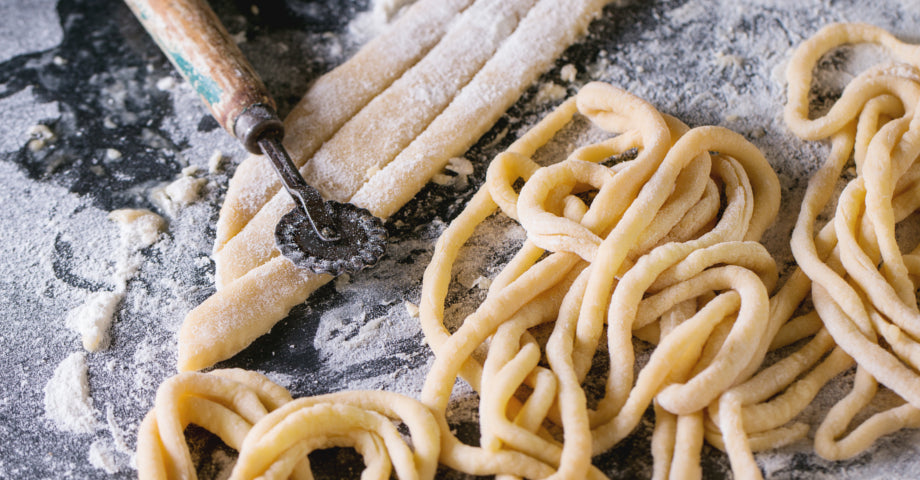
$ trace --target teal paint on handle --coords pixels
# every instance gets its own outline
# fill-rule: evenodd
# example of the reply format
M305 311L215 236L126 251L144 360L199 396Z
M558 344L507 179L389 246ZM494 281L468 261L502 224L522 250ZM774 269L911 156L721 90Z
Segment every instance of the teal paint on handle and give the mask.
M194 88L210 106L219 103L222 92L222 90L213 79L202 74L180 54L176 52L170 52L170 56L173 60L175 65L182 73L185 78L191 83Z

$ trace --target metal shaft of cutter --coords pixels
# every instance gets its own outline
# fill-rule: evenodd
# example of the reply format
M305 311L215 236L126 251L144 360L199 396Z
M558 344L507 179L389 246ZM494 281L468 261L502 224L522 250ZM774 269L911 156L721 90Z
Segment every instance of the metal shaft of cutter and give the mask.
M280 137L275 135L265 135L256 142L263 153L270 159L279 175L284 187L305 214L311 226L319 238L325 242L337 241L341 238L326 210L324 201L320 194L312 187L307 184L291 160L283 146Z

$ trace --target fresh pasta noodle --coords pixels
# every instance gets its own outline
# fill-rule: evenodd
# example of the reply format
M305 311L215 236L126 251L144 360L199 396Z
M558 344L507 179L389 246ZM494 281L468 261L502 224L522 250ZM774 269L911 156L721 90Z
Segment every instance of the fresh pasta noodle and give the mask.
M196 472L185 440L184 431L188 424L196 424L216 434L230 447L239 449L251 427L270 411L292 400L289 393L260 374L238 369L226 370L217 370L208 374L189 372L167 379L158 389L155 406L143 420L138 432L137 459L139 477L145 479L196 478Z
M786 317L770 317L769 294L777 282L776 264L757 240L772 221L779 207L779 183L770 166L755 147L731 131L713 127L689 128L637 98L611 85L592 83L565 102L493 161L485 185L442 235L424 279L420 313L423 329L436 356L421 396L442 423L442 463L466 473L532 476L547 469L557 478L600 477L590 457L610 448L632 431L653 401L659 418L653 447L658 478L699 473L699 457L704 435L704 410L719 395L758 367ZM444 304L452 265L476 226L499 209L527 230L527 240L491 284L486 300L452 332L445 327ZM480 447L465 445L444 428L446 407L457 375L480 392ZM611 138L578 149L563 161L542 168L530 158L578 113L610 133ZM606 339L609 365L604 394L591 409L582 386L602 341ZM653 355L634 379L633 331L657 326ZM635 148L637 158L608 166L601 162ZM545 341L539 341L530 330L548 324L552 332ZM488 341L485 360L472 355ZM519 178L525 182L518 192L514 187Z
M241 452L231 474L230 479L271 478L313 479L307 454L316 449L335 447L352 447L364 457L366 466L361 478L388 479L393 469L399 479L433 479L436 470L439 448L439 426L428 410L416 400L395 393L351 391L293 400L287 390L258 373L237 369L227 369L207 373L185 372L166 380L158 390L155 407L144 420L138 434L138 471L141 479L197 478L183 431L188 424L196 424L214 433L229 446ZM412 446L399 434L394 420L407 426Z
M773 299L810 293L816 311L788 322L774 339L775 347L812 335L812 340L724 394L711 407L706 439L728 452L734 471L746 477L760 477L751 451L772 448L804 434L806 425L786 424L809 404L823 385L856 364L856 375L852 391L831 408L815 432L814 451L831 460L848 458L860 453L879 437L903 428L917 427L916 388L916 272L912 251L903 255L895 237L895 225L918 208L915 190L918 124L914 111L920 96L916 46L904 44L879 28L858 24L836 24L823 29L797 49L787 69L788 99L784 118L792 131L806 140L831 139L830 155L809 183L791 241L792 250L799 267ZM822 55L839 46L854 43L876 43L886 48L899 63L871 68L852 80L824 116L810 118L808 93L811 87L813 69ZM851 422L876 394L879 380L905 399L906 403L875 413L847 433ZM816 232L818 217L832 199L838 181L851 154L855 161L857 174L840 195L833 217ZM815 331L813 317L817 314L825 328Z
M920 347L920 312L915 295L918 278L915 260L916 246L901 250L896 233L896 224L918 209L916 182L920 152L920 121L915 110L920 98L920 47L900 42L882 29L862 24L839 24L826 27L798 48L788 68L789 99L784 116L793 132L805 139L831 139L831 151L822 168L810 182L792 240L792 249L797 261L814 284L811 292L814 305L832 338L858 364L853 390L831 410L816 433L815 448L820 455L833 459L852 457L877 438L900 428L918 426L920 402L920 377L917 352ZM813 119L809 117L807 94L817 58L842 44L874 43L883 46L897 63L869 69L851 81L828 113ZM839 441L854 417L876 394L878 381L904 398L905 404L873 415ZM833 218L815 235L817 216L829 202L849 156L855 159L857 176L847 183L837 202Z

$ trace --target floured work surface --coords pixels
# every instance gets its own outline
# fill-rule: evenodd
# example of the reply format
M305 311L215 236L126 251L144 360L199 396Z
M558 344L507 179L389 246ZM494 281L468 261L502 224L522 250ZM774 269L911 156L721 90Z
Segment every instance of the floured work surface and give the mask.
M212 292L211 231L230 174L242 158L241 149L211 122L191 91L178 80L125 8L102 9L89 2L34 2L33 24L12 22L20 37L39 36L43 42L21 42L3 35L4 49L14 55L0 64L0 112L4 210L0 217L3 328L0 337L5 363L15 365L3 378L0 421L2 477L134 478L130 457L138 424L151 405L156 387L175 371L175 334L184 315ZM442 177L390 219L393 239L388 257L371 272L326 286L244 352L221 365L261 370L300 397L344 389L377 388L417 397L432 356L404 302L418 302L422 271L430 258L433 241L482 180L484 165L562 97L591 79L614 83L693 126L713 123L737 131L757 145L779 174L784 201L778 222L763 240L780 259L790 259L786 242L797 211L805 183L827 150L822 144L797 141L782 124L783 72L789 49L830 21L868 21L915 42L920 21L907 2L852 2L846 5L800 2L794 9L783 2L738 7L732 2L689 1L607 8L585 41L568 50L561 59L466 156L474 164L474 174ZM214 5L285 109L297 101L311 80L349 57L383 22L383 15L361 15L367 5L332 2L238 11L225 4ZM821 461L805 443L757 457L768 478L859 478L878 474L907 479L916 468L915 433L908 431L880 440L867 454L839 463ZM69 312L85 304L93 293L117 291L113 275L139 258L111 327L108 349L82 354L81 334L66 327ZM642 422L635 433L594 463L613 478L646 477L652 472L648 450L650 424ZM165 233L136 257L107 212L124 207L150 207L168 219ZM831 71L819 79L818 103L830 98L857 67L876 60L872 49L841 52L821 63ZM461 288L450 295L455 311L477 305L494 270L490 266L459 269ZM231 460L209 437L199 436L193 450L201 456L203 478L216 477ZM472 440L476 401L460 388L449 415L460 436ZM706 446L703 469L709 477L727 473L726 457ZM357 472L357 457L334 452L316 457L316 464L340 460ZM489 237L472 256L484 256L502 248ZM228 158L211 173L209 160L217 149ZM845 387L838 383L821 397L839 395ZM39 129L29 130L34 124L48 124L52 139ZM809 413L815 421L830 401ZM63 405L45 398L73 398ZM79 381L85 364L86 384Z

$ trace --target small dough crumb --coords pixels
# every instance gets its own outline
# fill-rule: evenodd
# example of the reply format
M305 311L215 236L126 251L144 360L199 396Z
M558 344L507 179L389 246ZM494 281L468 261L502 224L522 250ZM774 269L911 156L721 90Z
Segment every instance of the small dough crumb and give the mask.
M122 157L122 153L118 150L113 148L110 148L106 149L106 158L109 160L114 160L118 159Z
M334 282L334 287L336 291L340 292L347 288L347 287L350 282L350 275L346 274L342 274L337 277Z
M208 163L208 169L209 173L215 173L219 171L222 167L224 159L223 153L219 150L215 150L209 158Z
M548 82L541 85L534 99L535 103L540 104L555 102L557 102L562 99L568 94L565 88L553 82Z
M491 285L492 280L488 278L483 276L479 276L478 278L473 281L473 286L482 290L488 290Z
M413 318L417 318L419 315L419 307L415 304L411 302L407 301L405 303L405 307L409 315Z
M55 134L48 126L41 124L37 124L28 128L27 133L30 139L28 143L28 147L32 152L36 152L46 147L48 143L53 142L56 138Z
M447 186L453 186L458 190L465 190L469 184L468 180L468 176L474 173L473 163L463 157L454 157L448 160L448 164L445 166L445 170L452 172L456 175L451 175L444 173L439 173L434 175L431 180L438 185Z
M157 241L161 232L165 229L165 220L161 217L148 209L120 209L112 211L108 215L109 219L118 223L121 228L120 232L122 236L123 242L127 247L133 250L139 250L148 247Z
M157 89L161 91L165 91L173 89L176 83L174 77L170 76L166 76L159 79L156 83Z
M193 176L197 171L197 167L192 166L183 169L182 174L179 178L166 186L154 190L151 195L153 202L159 206L168 216L174 216L181 208L191 204L198 200L200 190L207 180L200 178L194 178Z
M453 181L453 177L446 174L440 173L434 175L431 180L435 183L442 186L446 186L450 185Z
M566 82L575 82L578 71L576 66L572 64L567 64L560 69L560 79Z
M106 348L110 342L108 332L119 304L124 296L124 292L99 291L91 294L84 303L68 312L65 324L68 328L80 334L83 346L87 351L94 352Z
M449 163L445 168L459 175L470 175L474 173L474 170L472 162L464 157L454 157L449 159Z

